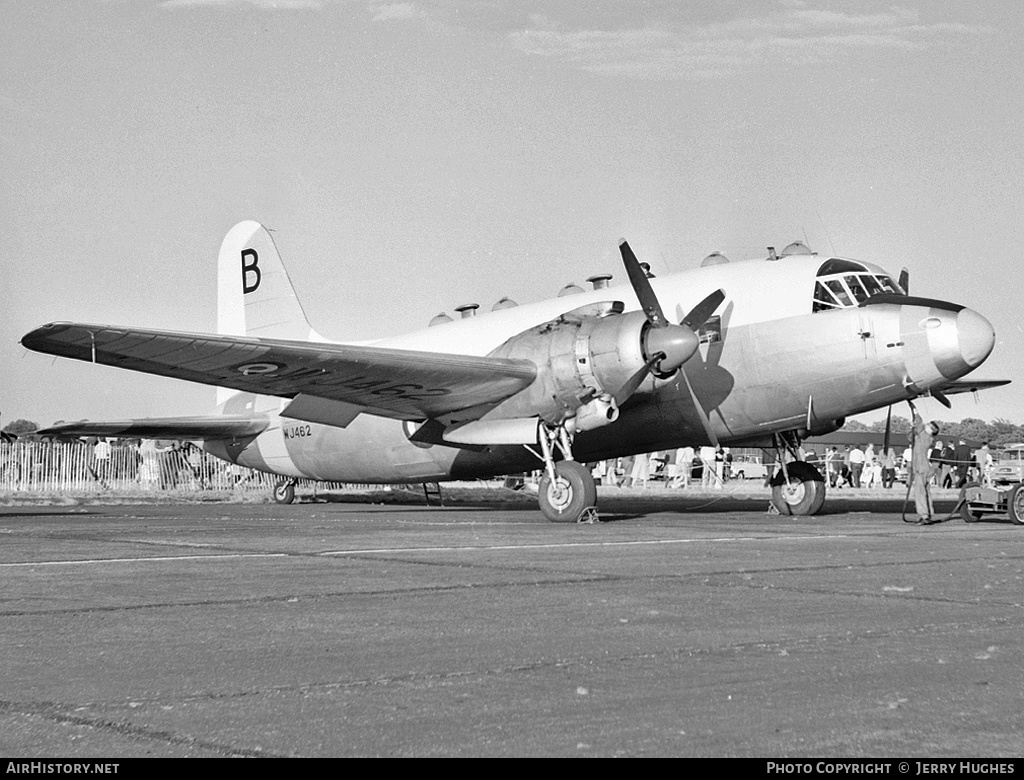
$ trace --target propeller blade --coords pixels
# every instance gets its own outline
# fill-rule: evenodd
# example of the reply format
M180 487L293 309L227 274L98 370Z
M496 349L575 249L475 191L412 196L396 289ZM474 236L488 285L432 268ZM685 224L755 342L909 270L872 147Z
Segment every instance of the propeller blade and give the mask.
M712 315L725 298L724 290L718 289L707 296L690 311L682 320L681 324L695 331L700 329Z
M621 406L627 399L633 395L652 370L654 365L664 357L664 353L658 353L650 359L636 372L632 375L614 395L616 405Z
M710 420L700 402L684 369L681 373L684 379L693 403L706 434L711 442L717 449L719 446L719 442L711 424Z
M903 268L899 274L898 283L903 292L909 295L909 271L907 268Z
M890 444L892 410L891 404L888 408L885 430L883 444L883 453L889 452Z
M635 255L624 238L619 241L619 246L625 269L631 285L652 327L657 328L662 328L670 324L666 319L648 278L641 267Z

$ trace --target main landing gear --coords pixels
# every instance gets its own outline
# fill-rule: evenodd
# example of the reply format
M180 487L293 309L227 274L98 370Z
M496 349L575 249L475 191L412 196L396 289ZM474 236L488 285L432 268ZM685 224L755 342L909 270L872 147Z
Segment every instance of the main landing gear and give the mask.
M548 520L554 522L592 522L597 519L595 482L589 470L572 459L570 438L563 425L552 428L542 424L539 428L539 436L542 453L537 456L544 461L545 471L539 486L539 502L541 511ZM555 446L561 451L564 459L556 463L554 459Z
M295 487L297 480L293 479L282 479L275 484L273 490L273 496L276 503L283 504L290 504L294 501L295 495Z
M781 468L769 482L772 489L771 505L782 515L808 516L816 514L824 504L826 489L824 478L814 466L799 459L799 439L793 434L775 434L775 447Z

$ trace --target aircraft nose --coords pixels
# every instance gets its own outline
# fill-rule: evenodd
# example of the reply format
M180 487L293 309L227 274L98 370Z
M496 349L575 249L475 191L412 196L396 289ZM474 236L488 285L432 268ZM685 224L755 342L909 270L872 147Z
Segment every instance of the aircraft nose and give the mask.
M985 361L993 349L995 341L994 329L987 319L972 309L964 308L957 315L957 329L960 355L963 361L973 369Z
M904 352L908 379L918 387L923 389L962 377L983 363L992 351L995 341L994 329L987 319L975 311L964 307L929 300L929 305L903 305L901 312L901 333L905 343Z

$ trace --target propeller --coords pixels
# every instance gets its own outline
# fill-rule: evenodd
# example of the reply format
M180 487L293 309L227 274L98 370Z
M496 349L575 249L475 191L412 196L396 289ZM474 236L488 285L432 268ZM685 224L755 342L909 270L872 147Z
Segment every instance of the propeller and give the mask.
M696 331L700 329L724 300L725 294L722 289L715 290L698 303L677 326L667 319L645 272L625 239L620 239L619 246L627 276L645 314L648 322L643 338L643 349L646 360L645 364L627 380L615 395L616 402L620 404L630 397L653 370L664 376L676 372L697 350L700 341ZM684 371L683 377L709 439L717 446L718 442L707 416L699 402L690 382Z

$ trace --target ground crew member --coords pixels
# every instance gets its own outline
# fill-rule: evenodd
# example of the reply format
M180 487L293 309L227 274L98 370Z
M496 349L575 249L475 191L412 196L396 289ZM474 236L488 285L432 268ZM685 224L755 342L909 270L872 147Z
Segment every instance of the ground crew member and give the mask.
M919 413L915 409L913 421L913 428L915 436L912 448L912 461L910 479L918 517L917 523L924 525L933 523L933 508L928 486L932 472L933 466L929 459L929 455L934 441L939 431L939 425L934 421L925 425Z

